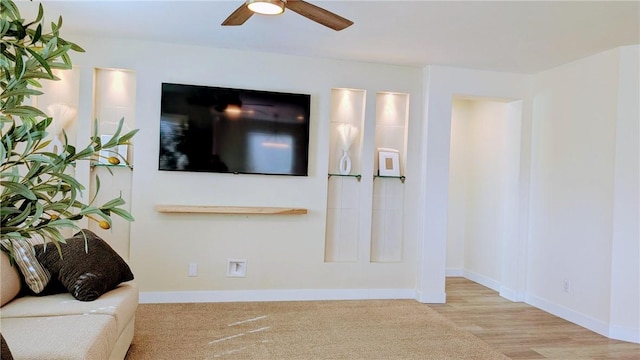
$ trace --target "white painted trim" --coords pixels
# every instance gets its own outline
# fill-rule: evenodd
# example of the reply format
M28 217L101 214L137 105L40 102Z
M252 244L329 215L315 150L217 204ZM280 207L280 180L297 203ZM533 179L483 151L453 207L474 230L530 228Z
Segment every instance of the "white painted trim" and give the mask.
M500 287L499 285L499 295L504 298L510 301L515 302L523 302L525 299L525 295L515 290L501 285Z
M609 337L609 328L608 324L581 313L560 305L553 303L541 298L531 295L527 295L526 299L526 303L554 315L588 329L606 337Z
M464 277L464 269L460 268L447 268L445 271L446 277Z
M484 276L464 269L456 268L448 268L446 271L446 277L462 277L480 284L493 290L498 291L500 296L512 302L523 302L525 299L525 294L519 292L513 289L504 286L499 282Z
M612 325L609 329L609 337L613 339L624 341L632 342L640 344L640 328L630 328Z
M418 292L417 295L416 300L422 303L431 303L435 304L446 303L446 293L444 292L441 293L437 292L428 293L426 292Z
M301 301L324 300L362 300L385 299L417 299L416 289L312 289L290 290L282 289L284 290L274 290L198 291L152 292L140 292L140 303L191 303L214 302L247 302L270 301Z
M499 291L501 286L500 282L483 275L464 269L463 272L463 276L468 279L491 289L495 291Z

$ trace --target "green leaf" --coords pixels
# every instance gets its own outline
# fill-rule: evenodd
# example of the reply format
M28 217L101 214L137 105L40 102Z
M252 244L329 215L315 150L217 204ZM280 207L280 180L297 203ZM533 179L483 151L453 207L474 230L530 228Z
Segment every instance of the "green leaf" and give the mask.
M25 158L26 161L40 163L51 164L55 164L56 159L54 158L56 154L49 153L45 153L49 155L41 154L35 154L27 155ZM48 145L48 141L44 143Z
M106 149L111 148L117 145L118 145L118 138L121 132L124 122L124 118L120 118L117 128L115 132L106 144L102 144L102 148Z
M22 106L17 106L11 109L5 109L5 114L11 114L11 115L23 117L28 116L34 117L39 116L46 117L46 114L40 110L32 106L26 105L20 105Z
M47 72L50 77L54 76L51 70L51 68L45 59L39 54L35 51L30 48L26 48L26 49L40 64Z
M32 216L30 220L25 223L25 226L30 226L35 222L40 220L43 214L43 205L39 202L35 202L35 211Z
M119 140L119 144L129 144L129 142L128 142L139 130L140 129L135 129L121 136Z
M22 78L23 75L25 70L22 55L22 49L19 47L14 47L15 51L15 63L14 74L15 78Z
M93 147L91 146L87 146L86 148L77 153L70 157L70 161L84 159L88 158L94 155L95 151Z
M32 45L38 42L40 39L42 32L42 27L39 23L34 34L32 37L32 41L31 43ZM36 22L38 21L40 20L36 20Z
M2 225L5 226L15 226L20 224L26 220L27 218L31 213L31 205L32 204L28 203L24 210L17 216Z
M67 144L65 147L65 151L68 155L69 158L73 158L75 156L76 152L76 147L72 145Z
M18 9L16 5L13 1L3 0L2 0L1 4L2 11L1 9L2 14L8 17L9 19L14 20L20 18L20 14Z
M45 148L50 144L52 140L46 140L38 145L35 149L37 151L41 150Z
M2 206L4 207L0 207L0 213L4 216L9 215L16 214L20 213L20 210L15 208L16 207L6 207Z
M82 190L80 189L84 189L84 186L79 183L75 178L69 175L61 173L52 173L51 176L59 178L59 179L68 184L71 185L72 188Z
M45 167L45 166L38 164L37 165L30 167L29 170L24 176L25 179L31 179L37 176L42 172Z
M94 182L95 186L94 194L89 203L89 204L93 204L97 197L99 193L101 184L99 176L96 174Z
M133 222L133 218L129 212L118 207L125 204L122 198L110 200L100 208L78 201L84 186L69 171L69 166L73 167L77 160L91 160L102 146L98 136L98 122L96 118L90 145L78 150L69 143L65 132L62 152L58 154L48 150L52 140L47 131L53 120L36 106L28 105L25 100L43 94L43 80L58 80L52 69L72 69L70 51L84 52L81 47L60 37L63 21L62 17L51 23L51 31L45 30L42 21L44 14L42 3L38 5L38 15L34 21L27 22L20 16L18 8L13 0L0 0L0 129L2 138L0 142L0 199L1 239L25 239L36 235L54 243L60 252L59 244L65 241L59 229L66 227L79 229L74 220L80 219L89 214L96 218L101 218L111 224L111 215L117 215ZM128 143L138 130L121 135L124 119L121 119L113 139L107 143L109 147ZM99 189L98 178L95 195Z
M71 46L69 45L59 45L56 49L49 53L46 57L46 59L52 61L57 58L60 57L65 54L70 50ZM60 62L58 66L64 66L64 63L60 64Z
M13 90L9 91L6 91L1 94L0 95L0 99L15 96L24 96L39 95L44 94L40 91L35 89L27 88L21 88Z
M40 3L39 6L37 18L33 21L36 22L40 22L42 20L44 12L43 9L42 3Z
M3 195L8 191L12 191L12 192L21 196L26 199L31 200L35 200L37 199L34 193L28 188L24 185L20 183L5 181L0 181L0 185L1 185L5 188L3 191Z
M101 212L102 211L98 208L94 206L87 206L78 213L78 215L85 215L100 214Z
M120 197L119 197L109 201L101 206L101 209L109 209L113 208L117 206L120 206L125 204L125 201Z
M123 209L119 208L111 208L110 211L115 214L126 220L131 222L135 221L135 220L131 214L127 211Z

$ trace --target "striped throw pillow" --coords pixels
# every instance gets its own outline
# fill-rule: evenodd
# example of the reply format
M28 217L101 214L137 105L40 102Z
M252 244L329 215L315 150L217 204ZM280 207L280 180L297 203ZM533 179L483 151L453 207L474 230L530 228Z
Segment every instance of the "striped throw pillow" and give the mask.
M10 249L13 248L14 260L23 276L26 283L30 290L37 294L41 293L49 282L51 278L49 271L42 266L35 256L35 252L32 244L27 241L22 240L12 240L8 243L9 240L4 240L1 245L6 249Z

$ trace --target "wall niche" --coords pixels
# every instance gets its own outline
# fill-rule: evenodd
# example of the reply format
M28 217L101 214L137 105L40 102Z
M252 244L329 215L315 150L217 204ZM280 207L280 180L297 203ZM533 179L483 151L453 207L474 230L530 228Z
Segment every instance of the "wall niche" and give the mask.
M328 182L327 218L326 227L325 254L325 262L358 262L359 225L361 186L361 162L362 144L365 114L366 90L335 88L331 91L330 148Z
M406 163L406 152L407 128L409 108L409 94L390 92L377 92L376 99L375 150L372 218L371 237L371 262L397 262L402 261L402 254L404 231L404 171Z
M108 137L114 134L118 126L119 121L124 118L122 134L134 129L135 119L136 89L136 73L130 70L103 68L94 68L93 114L92 119L98 119L98 135ZM90 197L93 197L98 189L95 179L96 174L100 179L100 188L95 202L99 204L121 196L127 203L122 207L130 212L131 206L132 168L123 164L113 166L99 159L92 164L89 188ZM95 221L89 221L88 228L101 236L121 256L125 259L129 259L130 233L130 223L117 216L112 216L113 227L108 231L101 230ZM133 165L133 152L131 146L121 146L117 151L126 159L129 164ZM103 156L115 155L104 153Z

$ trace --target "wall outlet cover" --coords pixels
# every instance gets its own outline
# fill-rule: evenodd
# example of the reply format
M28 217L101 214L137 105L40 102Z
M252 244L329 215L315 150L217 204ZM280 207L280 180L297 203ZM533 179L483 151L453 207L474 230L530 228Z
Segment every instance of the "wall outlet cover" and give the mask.
M247 261L243 259L230 259L228 260L227 269L227 277L246 277L246 271Z

